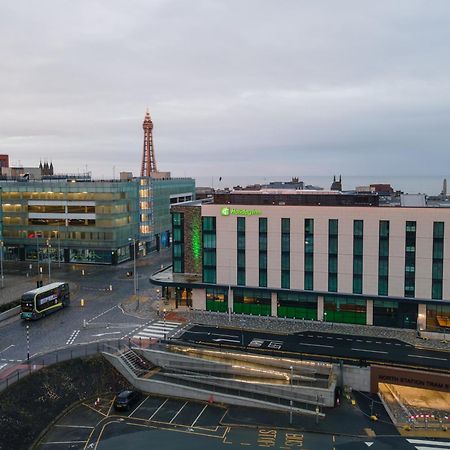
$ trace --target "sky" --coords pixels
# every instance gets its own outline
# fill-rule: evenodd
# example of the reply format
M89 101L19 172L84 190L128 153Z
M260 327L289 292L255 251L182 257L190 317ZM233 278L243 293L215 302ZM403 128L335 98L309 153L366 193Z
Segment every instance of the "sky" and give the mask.
M99 178L110 178L124 170L139 175L143 141L142 123L147 106L154 122L154 142L158 168L175 176L316 175L334 174L435 175L445 174L450 164L450 2L446 0L341 0L243 0L0 0L0 153L9 154L11 165L37 166L40 160L52 161L57 172L84 172L86 168Z

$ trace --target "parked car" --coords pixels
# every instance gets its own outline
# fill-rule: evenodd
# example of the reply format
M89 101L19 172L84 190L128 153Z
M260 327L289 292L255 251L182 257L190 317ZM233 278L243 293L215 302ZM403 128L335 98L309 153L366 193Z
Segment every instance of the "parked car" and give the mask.
M119 393L116 397L114 404L114 410L127 410L138 402L142 395L137 391L125 390Z

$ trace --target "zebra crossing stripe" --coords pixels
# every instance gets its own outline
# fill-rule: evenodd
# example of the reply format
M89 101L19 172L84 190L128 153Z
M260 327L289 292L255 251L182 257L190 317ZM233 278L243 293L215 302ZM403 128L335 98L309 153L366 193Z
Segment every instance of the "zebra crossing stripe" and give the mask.
M152 332L141 332L137 334L140 336L152 336L163 337L164 335L164 333Z
M161 321L161 320L155 323L162 323L174 325L178 326L181 325L181 322L167 321Z
M174 329L174 327L165 327L163 326L153 325L146 328L147 329L164 330L168 330L170 331Z
M417 450L449 450L450 448L450 441L445 442L443 441L435 441L419 439L407 439L407 441L415 446Z

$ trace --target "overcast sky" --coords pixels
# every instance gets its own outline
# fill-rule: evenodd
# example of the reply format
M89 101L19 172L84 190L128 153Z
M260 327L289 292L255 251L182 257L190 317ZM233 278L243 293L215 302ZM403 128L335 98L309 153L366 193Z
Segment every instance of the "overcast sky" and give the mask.
M450 159L450 0L379 0L375 1L297 0L179 0L0 0L0 152L9 154L12 165L37 166L40 159L52 160L58 172L91 170L96 177L112 177L113 169L139 172L142 152L142 121L148 105L154 124L154 139L158 170L171 170L173 175L255 175L400 174L446 174Z

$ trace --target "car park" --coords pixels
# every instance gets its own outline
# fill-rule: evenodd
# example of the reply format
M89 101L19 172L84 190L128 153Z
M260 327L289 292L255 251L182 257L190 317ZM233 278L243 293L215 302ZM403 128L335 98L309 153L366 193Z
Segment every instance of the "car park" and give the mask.
M124 390L119 393L116 397L114 403L114 410L127 410L138 402L141 397L140 393L137 391L128 390Z

